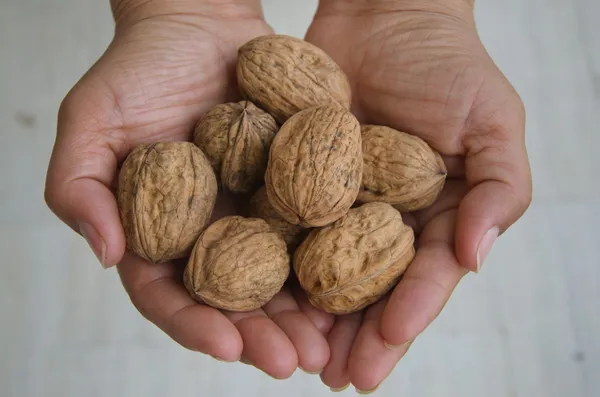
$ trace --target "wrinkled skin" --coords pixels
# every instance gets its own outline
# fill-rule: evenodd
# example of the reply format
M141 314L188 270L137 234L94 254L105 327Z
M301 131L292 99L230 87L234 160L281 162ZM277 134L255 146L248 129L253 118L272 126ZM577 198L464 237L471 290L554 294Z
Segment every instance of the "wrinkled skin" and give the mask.
M468 270L477 271L485 256L483 244L477 260L479 244L488 231L496 226L502 233L523 214L531 200L530 172L524 142L524 109L518 95L487 54L475 30L471 5L460 0L447 0L447 8L440 6L444 2L415 2L428 9L403 8L409 1L351 1L323 0L306 38L329 53L349 76L353 89L353 111L363 123L382 124L420 136L443 155L450 177L444 190L432 207L413 214L404 214L404 219L414 226L419 236L417 256L394 291L384 300L361 313L337 317L334 327L328 336L332 358L320 377L329 387L338 388L351 383L359 390L366 391L376 388L388 375L415 339L439 314L456 285Z
M288 378L299 366L310 372L320 371L329 360L329 349L324 336L332 324L332 317L312 309L303 295L284 289L261 309L246 313L229 313L196 303L189 295L180 280L182 267L173 263L153 265L130 253L125 253L125 239L118 215L114 189L118 167L133 148L142 143L170 140L190 140L195 122L215 104L236 100L235 65L238 47L255 36L272 33L255 1L218 3L180 0L161 2L134 0L114 0L112 4L116 21L116 35L107 51L66 97L60 109L57 139L48 172L46 194L48 205L63 221L85 236L105 267L117 266L123 284L133 303L143 315L184 347L227 361L244 360L276 378ZM215 209L213 219L239 212L232 197L221 196Z

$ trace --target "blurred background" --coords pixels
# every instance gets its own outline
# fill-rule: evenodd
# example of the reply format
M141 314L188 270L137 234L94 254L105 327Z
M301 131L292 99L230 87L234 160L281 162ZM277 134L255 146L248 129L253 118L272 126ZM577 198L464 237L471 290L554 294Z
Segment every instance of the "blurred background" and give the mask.
M600 4L597 0L477 0L476 12L479 31L490 53L521 94L528 111L527 141L534 175L534 201L529 211L495 246L481 275L466 277L439 318L426 331L376 394L381 396L448 397L599 397L600 393L600 154ZM113 24L107 0L0 0L0 397L187 396L322 396L330 394L317 377L298 372L289 380L278 382L243 364L225 364L182 349L137 313L121 286L116 271L103 271L83 239L59 222L44 205L43 190L47 164L55 136L56 114L63 96L105 49L112 35ZM264 0L265 15L277 32L302 37L316 7L316 1ZM355 395L350 388L340 395Z

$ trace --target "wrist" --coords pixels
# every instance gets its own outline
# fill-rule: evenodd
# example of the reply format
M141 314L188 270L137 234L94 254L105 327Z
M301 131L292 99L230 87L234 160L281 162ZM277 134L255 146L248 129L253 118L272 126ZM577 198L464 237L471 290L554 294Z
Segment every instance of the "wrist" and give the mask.
M409 12L427 12L447 15L453 17L469 20L473 19L474 0L320 0L319 5L319 12L340 14L340 13L359 16L360 15L376 13Z
M129 25L145 19L160 17L195 18L234 19L242 18L247 19L263 18L263 14L260 0L110 0L114 18L117 25Z

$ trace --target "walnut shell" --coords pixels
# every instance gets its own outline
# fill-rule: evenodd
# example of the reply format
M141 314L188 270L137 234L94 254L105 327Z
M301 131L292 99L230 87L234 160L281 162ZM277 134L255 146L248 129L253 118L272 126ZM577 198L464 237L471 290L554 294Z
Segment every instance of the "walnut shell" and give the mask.
M249 209L249 215L252 217L260 218L264 220L270 225L272 229L279 233L285 240L289 252L293 252L301 242L306 233L306 229L288 222L275 210L269 202L265 186L262 186L251 199Z
M280 215L290 223L306 227L320 227L333 222L345 214L355 201L359 191L362 178L362 156L360 126L357 120L350 112L338 107L323 106L304 110L291 117L281 128L272 144L265 179L268 197L271 204Z
M127 248L154 264L188 256L195 242L209 221L215 204L217 189L216 177L207 159L200 149L188 142L161 142L163 143L144 144L137 147L130 153L119 172L117 196L121 221L125 232Z
M440 154L434 150L421 138L385 126L363 125L362 130L362 142L364 162L362 188L358 196L360 202L382 201L393 204L399 210L404 212L422 209L430 206L437 198L444 186L447 173L446 167Z
M229 190L236 193L248 193L262 184L267 163L269 148L278 129L278 125L272 116L248 101L218 105L212 109L197 123L194 133L194 143L205 153L224 187Z
M388 203L369 203L350 210L343 218L324 228L313 230L296 251L294 257L294 270L303 289L307 292L310 302L316 307L333 314L344 314L358 311L375 302L395 286L401 276L415 256L413 229L402 222L401 214Z
M208 227L198 239L184 272L184 285L194 299L220 309L235 311L251 311L261 307L271 300L274 295L280 291L290 273L290 260L283 238L270 227L264 220L256 218L244 218L240 216L229 216L220 219Z
M312 107L333 104L349 109L351 102L351 89L348 78L335 61L319 48L303 40L285 35L269 35L256 38L248 42L240 48L237 67L238 85L244 96L273 115L281 125L290 117L300 111Z

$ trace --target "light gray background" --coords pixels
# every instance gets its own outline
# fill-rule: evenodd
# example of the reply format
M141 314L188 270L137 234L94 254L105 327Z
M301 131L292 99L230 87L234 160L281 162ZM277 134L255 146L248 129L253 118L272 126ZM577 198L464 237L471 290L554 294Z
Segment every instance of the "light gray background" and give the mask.
M477 0L477 19L480 33L492 56L521 93L528 110L528 144L534 176L534 202L526 216L498 241L481 275L466 278L439 319L422 336L377 393L382 396L441 397L590 397L600 395L600 232L600 24L600 3L595 0ZM0 0L0 397L187 396L326 396L329 392L316 377L299 372L287 381L276 381L242 364L224 364L184 350L143 319L134 309L120 285L116 272L102 270L83 240L62 225L46 208L42 198L46 166L54 137L57 108L62 97L104 49L111 37L112 23L107 0ZM301 36L311 17L317 1L264 1L268 19L278 32ZM352 389L341 395L354 395Z

